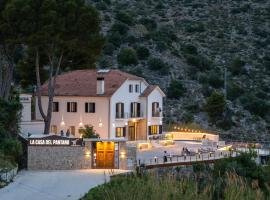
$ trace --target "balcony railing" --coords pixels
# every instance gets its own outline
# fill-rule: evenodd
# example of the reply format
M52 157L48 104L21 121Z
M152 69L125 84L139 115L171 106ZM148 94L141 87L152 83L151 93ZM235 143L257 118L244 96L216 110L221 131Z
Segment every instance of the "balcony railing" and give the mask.
M152 113L152 117L161 117L161 112L157 111L153 112Z
M129 118L142 118L143 116L143 112L136 112L132 113L129 113Z
M126 119L128 117L128 113L122 112L116 112L115 118L118 119Z

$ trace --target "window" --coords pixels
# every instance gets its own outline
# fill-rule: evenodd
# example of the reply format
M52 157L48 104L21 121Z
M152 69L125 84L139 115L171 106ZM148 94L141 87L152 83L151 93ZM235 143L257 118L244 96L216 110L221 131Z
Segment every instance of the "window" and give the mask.
M126 127L116 127L116 129L115 133L116 137L125 137L126 135Z
M69 129L70 134L74 136L75 136L75 126L70 126Z
M67 102L67 112L77 112L77 102Z
M142 112L141 114L140 110L140 103L134 102L131 103L130 112L130 117L141 117Z
M85 112L88 113L95 113L95 103L91 102L86 102L85 105Z
M149 131L149 135L163 134L162 133L162 125L151 125L153 126L148 126Z
M124 118L124 103L116 103L116 118L120 118L118 119Z
M131 83L129 86L129 93L132 93L133 91L133 85Z
M52 111L55 112L59 112L59 102L53 102L53 106Z
M160 112L159 103L157 102L153 102L152 105L152 117L160 117Z
M57 126L55 125L51 125L51 133L57 134Z
M139 84L136 84L135 87L135 92L138 93L140 92L140 88Z

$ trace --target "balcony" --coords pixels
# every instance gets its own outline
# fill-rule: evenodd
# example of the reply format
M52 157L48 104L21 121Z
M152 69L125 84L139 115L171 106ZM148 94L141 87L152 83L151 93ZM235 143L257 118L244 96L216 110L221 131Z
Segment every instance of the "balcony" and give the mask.
M129 118L143 118L144 114L143 116L143 112L135 112L133 113L129 113Z
M153 112L152 113L152 117L161 117L161 112L157 111Z
M122 112L116 112L115 118L118 119L126 119L128 117L128 113Z

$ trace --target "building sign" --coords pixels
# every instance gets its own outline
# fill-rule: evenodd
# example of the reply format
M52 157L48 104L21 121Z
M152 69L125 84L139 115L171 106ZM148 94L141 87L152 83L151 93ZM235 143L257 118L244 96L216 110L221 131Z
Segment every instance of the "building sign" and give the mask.
M35 146L82 146L82 139L80 138L70 138L54 135L50 135L52 136L48 136L40 138L29 138L28 141L28 145Z

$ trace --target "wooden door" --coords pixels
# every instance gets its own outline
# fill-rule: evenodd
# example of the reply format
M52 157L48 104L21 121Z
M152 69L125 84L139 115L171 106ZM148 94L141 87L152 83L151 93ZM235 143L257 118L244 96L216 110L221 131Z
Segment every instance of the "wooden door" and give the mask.
M97 142L97 146L96 163L96 167L99 168L114 168L114 143L112 142Z

